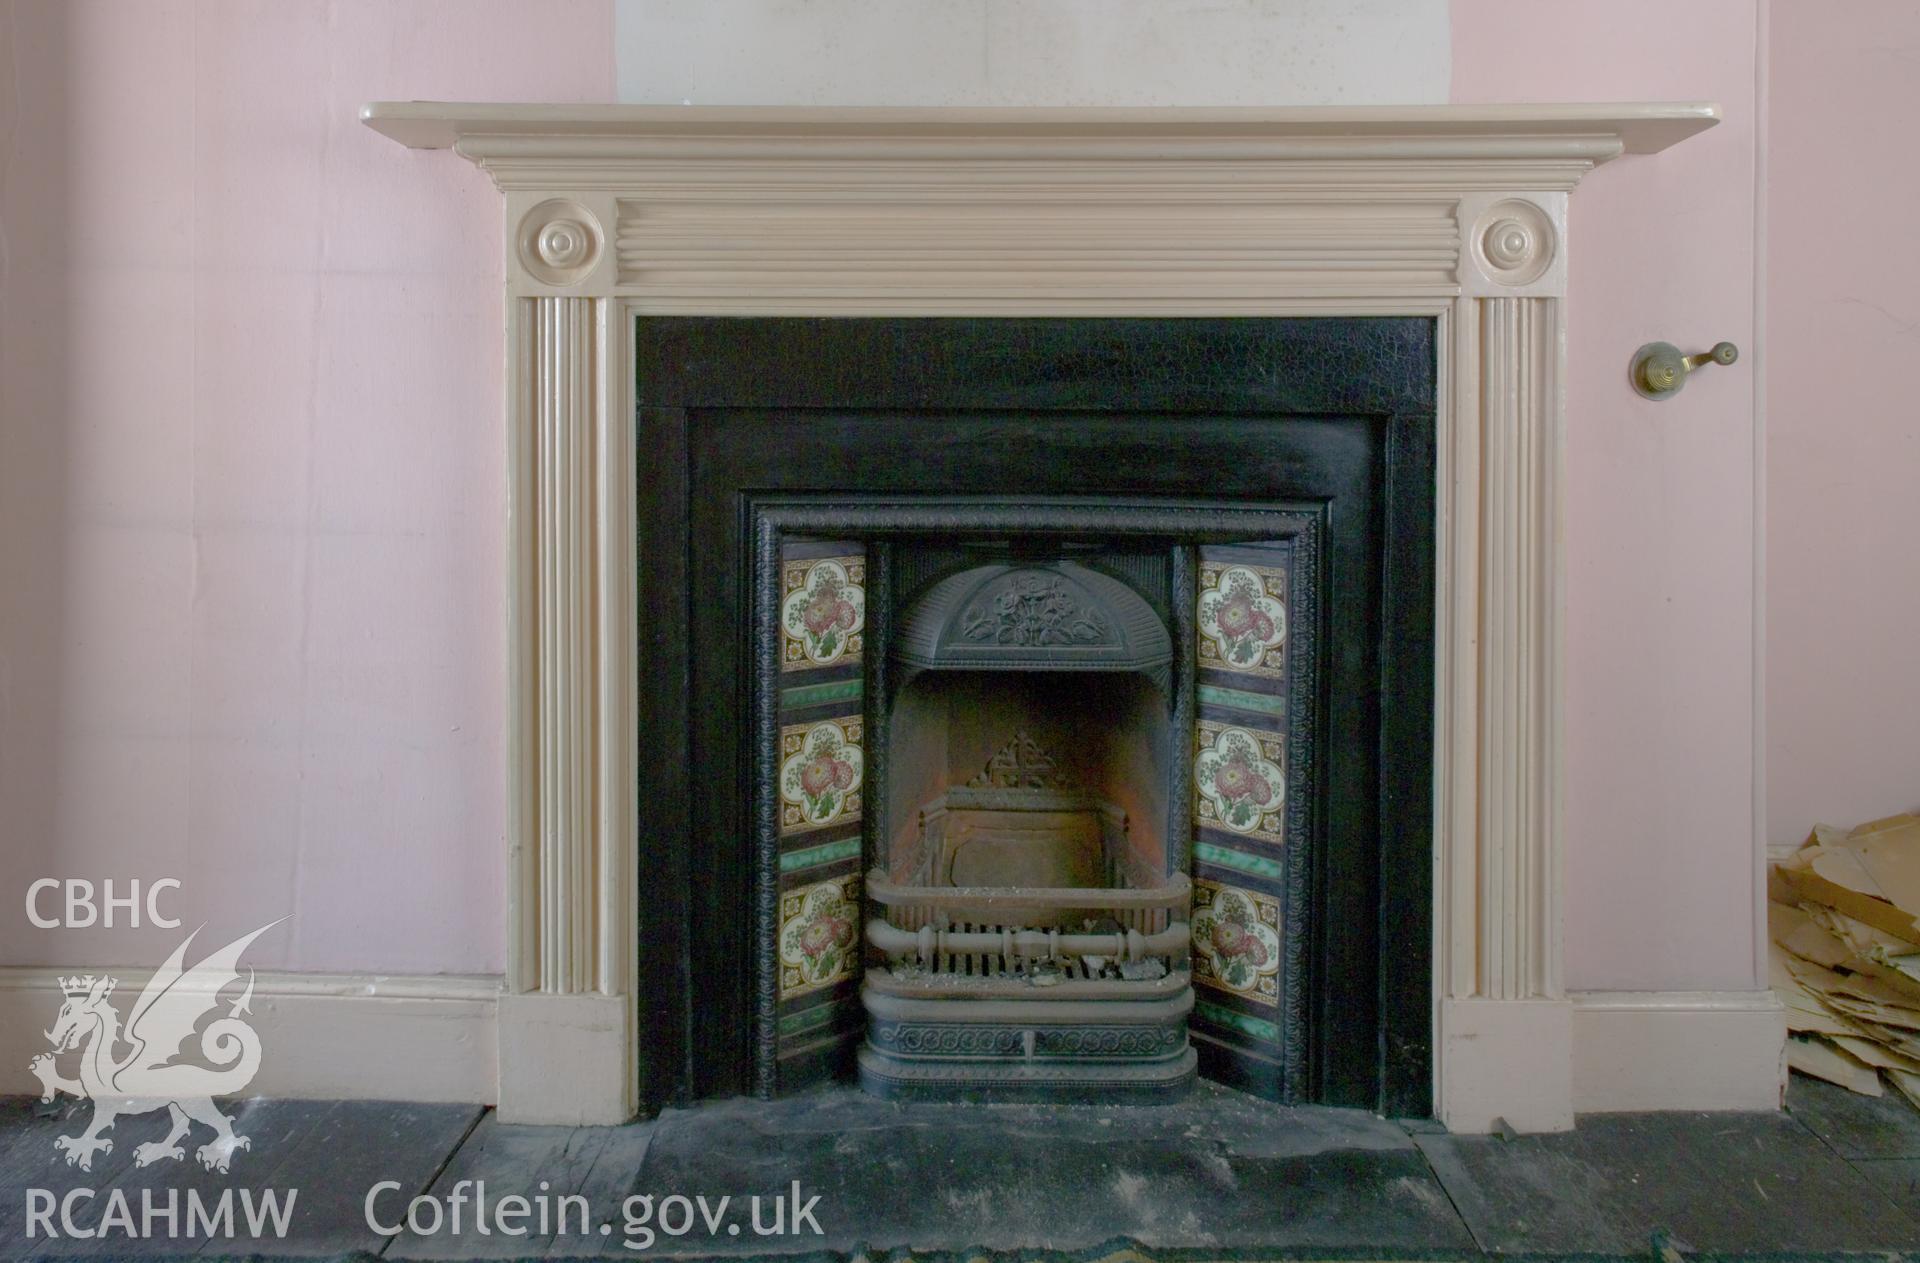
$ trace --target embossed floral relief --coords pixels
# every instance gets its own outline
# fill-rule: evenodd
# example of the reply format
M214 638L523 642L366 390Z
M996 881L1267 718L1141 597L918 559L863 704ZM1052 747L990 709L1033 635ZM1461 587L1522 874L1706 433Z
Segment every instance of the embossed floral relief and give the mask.
M790 562L783 568L785 593L780 611L784 638L782 667L791 670L825 666L860 657L865 614L865 560L859 556Z
M1239 834L1277 842L1284 840L1284 822L1281 812L1286 790L1282 766L1282 740L1278 735L1236 726L1221 725L1202 720L1196 726L1196 753L1194 769L1197 821Z
M859 877L852 875L783 892L780 902L779 958L781 998L829 986L851 975L859 952Z
M1281 965L1280 912L1278 900L1254 891L1203 880L1195 881L1195 907L1192 923L1195 980L1269 1003L1277 1003L1278 989L1277 976Z
M782 732L782 760L779 783L782 802L781 831L787 834L859 819L863 779L862 722L856 718L843 718L786 728Z
M1283 570L1243 565L1202 565L1199 572L1200 592L1197 603L1199 665L1254 675L1275 676L1283 674L1287 619L1285 606L1286 576Z
M1032 647L1042 646L1100 644L1112 639L1109 620L1103 611L1084 602L1059 576L1037 573L1014 573L997 588L978 595L961 616L961 632L968 641Z

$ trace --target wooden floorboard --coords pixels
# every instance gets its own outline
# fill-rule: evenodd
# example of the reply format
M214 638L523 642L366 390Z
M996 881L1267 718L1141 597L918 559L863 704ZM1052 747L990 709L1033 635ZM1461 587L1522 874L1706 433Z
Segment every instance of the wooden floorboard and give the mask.
M432 1235L408 1234L395 1238L384 1253L391 1258L521 1258L547 1255L563 1230L575 1253L594 1247L588 1241L599 1225L590 1205L585 1215L561 1200L580 1193L610 1132L605 1128L505 1126L489 1111L447 1163L429 1192L445 1209L458 1197L461 1222L457 1236L450 1226ZM529 1213L502 1223L499 1217L502 1198L524 1198Z
M193 1238L189 1216L192 1200L214 1213L223 1202L232 1207L244 1240L245 1206L258 1206L264 1190L271 1187L271 1175L295 1150L328 1107L326 1103L283 1101L260 1098L220 1103L221 1110L231 1118L234 1135L247 1139L247 1147L232 1154L226 1174L202 1163L197 1150L213 1138L210 1129L196 1123L179 1143L181 1159L158 1157L141 1167L137 1157L109 1182L98 1185L91 1219L96 1225L116 1191L137 1211L145 1201L176 1208L173 1231L179 1234L111 1239L115 1252L126 1257L170 1256L197 1250L203 1243ZM54 1255L81 1255L80 1242L62 1242ZM204 1243L216 1252L233 1249L234 1239Z
M634 1123L622 1127L560 1128L503 1124L490 1112L473 1130L436 1179L430 1193L445 1208L458 1189L462 1197L463 1232L421 1235L410 1232L393 1240L385 1252L387 1258L413 1259L625 1256L623 1202L635 1190L653 1132L652 1123ZM501 1198L511 1195L527 1198L532 1213L511 1225L527 1229L521 1236L497 1231ZM485 1197L490 1232L478 1232L473 1219L475 1204ZM540 1199L545 1199L546 1219L540 1219Z
M0 1168L0 1258L28 1252L59 1255L68 1244L64 1239L49 1241L39 1236L28 1238L27 1198L30 1189L62 1202L76 1189L107 1189L133 1162L139 1144L164 1137L169 1125L165 1111L120 1117L103 1135L113 1147L93 1154L88 1170L69 1162L55 1146L56 1137L81 1135L92 1122L92 1103L62 1096L49 1109L30 1105L24 1114L15 1114ZM74 1216L83 1228L105 1210L75 1202Z
M658 1124L652 1120L603 1129L603 1141L579 1190L596 1212L596 1233L602 1223L608 1230L595 1241L554 1240L549 1254L559 1257L594 1255L632 1257L634 1252L625 1248L622 1202L640 1188L644 1166Z
M381 1195L375 1207L383 1222L403 1218L410 1198L428 1189L484 1112L480 1106L354 1101L333 1102L268 1178L270 1187L299 1190L296 1209L286 1242L248 1243L251 1248L279 1254L336 1254L359 1250L378 1253L388 1241L366 1224L365 1204L370 1187L379 1182L392 1180L400 1186Z
M1417 1140L1483 1250L1520 1253L1619 1252L1645 1250L1656 1231L1665 1231L1692 1249L1716 1253L1911 1250L1920 1246L1920 1229L1873 1179L1837 1155L1788 1114L1662 1114L1585 1115L1573 1132L1502 1140L1496 1137L1428 1135Z
M1902 1097L1891 1090L1877 1098L1863 1096L1836 1085L1802 1075L1792 1077L1786 1110L1845 1160L1920 1159L1920 1113Z
M52 1146L55 1135L77 1131L70 1101L55 1107L43 1107L35 1100L23 1097L0 1100L0 1257L20 1250L25 1231L25 1207L28 1188L45 1187L45 1179L58 1155ZM84 1126L85 1114L78 1114L80 1126Z

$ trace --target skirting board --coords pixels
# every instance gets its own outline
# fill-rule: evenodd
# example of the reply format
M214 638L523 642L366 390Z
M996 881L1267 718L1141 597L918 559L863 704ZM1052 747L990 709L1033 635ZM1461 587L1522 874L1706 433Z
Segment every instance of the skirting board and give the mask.
M497 1028L502 982L497 976L400 976L266 973L256 977L250 1022L262 1037L262 1065L247 1094L302 1098L387 1099L494 1104L498 1100ZM1576 992L1572 997L1572 1091L1574 1112L1649 1110L1771 1110L1779 1107L1784 1080L1785 1014L1771 992ZM62 1003L59 980L64 973L110 972L119 979L118 997L137 995L151 970L0 968L0 1095L34 1093L39 1085L25 1070L31 1057L48 1050L45 1035Z
M1781 1107L1785 1082L1785 1013L1771 991L1721 992L1589 992L1573 993L1573 1105L1576 1113L1668 1110L1771 1111Z
M310 1099L378 1099L492 1104L497 1092L497 1017L501 983L499 976L418 976L263 973L256 976L248 1021L261 1038L261 1065L245 1094ZM118 979L113 1005L124 1016L152 973L150 967L61 969L0 967L0 1095L39 1093L39 1083L26 1069L32 1056L50 1051L46 1036L63 1002L59 979L64 974L109 974ZM62 1059L61 1070L72 1074L71 1055Z

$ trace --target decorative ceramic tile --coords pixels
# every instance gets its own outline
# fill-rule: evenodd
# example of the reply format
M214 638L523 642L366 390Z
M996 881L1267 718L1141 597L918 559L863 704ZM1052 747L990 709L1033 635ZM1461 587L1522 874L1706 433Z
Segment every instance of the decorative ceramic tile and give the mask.
M1276 843L1285 842L1283 808L1286 790L1283 764L1283 740L1278 734L1202 720L1197 721L1194 768L1196 823Z
M1281 963L1280 906L1276 898L1254 891L1205 880L1196 880L1192 923L1194 982L1225 990L1277 1008L1278 1002L1278 975Z
M781 798L781 833L789 834L860 819L864 764L862 744L863 721L858 717L847 717L782 728L779 790Z
M1196 1020L1231 1030L1268 1044L1277 1044L1282 1036L1280 1027L1274 1022L1256 1017L1222 1005L1196 1000L1193 1012Z
M1283 883L1286 878L1285 857L1248 852L1231 845L1223 845L1208 841L1198 841L1194 844L1193 857L1196 863L1227 869L1270 883Z
M864 681L857 673L852 678L814 682L812 675L799 675L794 678L805 682L781 689L779 698L780 710L784 714L826 707L846 708L859 706L863 696Z
M775 1041L774 1087L781 1093L830 1076L863 1029L863 1015L855 986L861 974L861 892L858 875L862 859L864 651L868 573L864 541L781 534L777 617L781 627L780 674L776 686L779 714L774 763L778 807L778 912L763 933L773 938L780 1014Z
M782 670L794 670L817 668L848 660L858 663L862 648L865 611L865 556L845 556L807 560L789 560L783 567L783 598L781 612L783 639Z
M1277 721L1285 721L1288 701L1283 692L1257 692L1201 682L1196 688L1197 697L1202 707L1217 709L1229 709L1252 713Z
M779 992L782 999L827 987L852 976L859 954L860 877L850 875L833 880L799 887L781 894L779 944L780 972Z
M1287 616L1285 605L1287 577L1285 569L1203 561L1199 565L1199 594L1196 606L1198 666L1257 676L1278 677L1284 675Z
M798 1008L779 1017L777 1021L777 1032L782 1043L798 1043L815 1034L822 1028L830 1025L841 1016L842 1010L831 1002Z
M795 873L814 868L860 860L863 847L862 837L855 835L782 852L778 858L778 867L781 874Z
M1298 985L1286 966L1289 936L1298 936L1301 923L1289 917L1293 855L1288 847L1289 794L1311 784L1311 772L1289 773L1311 747L1314 619L1309 615L1319 557L1313 532L1291 537L1201 547L1196 553L1194 615L1196 717L1194 731L1192 861L1194 865L1193 980L1205 1003L1196 1001L1193 1020L1242 1080L1263 1094L1285 1095L1298 1045ZM1294 608L1295 584L1301 584L1302 608ZM1296 715L1295 692L1309 710ZM1307 778L1289 786L1290 773Z

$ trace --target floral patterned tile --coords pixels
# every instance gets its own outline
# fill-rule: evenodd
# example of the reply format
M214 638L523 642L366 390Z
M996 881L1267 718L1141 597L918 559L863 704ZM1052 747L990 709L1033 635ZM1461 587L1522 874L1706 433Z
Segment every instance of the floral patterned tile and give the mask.
M1201 719L1195 724L1195 823L1274 843L1285 843L1284 805L1286 793L1283 738L1276 733Z
M820 668L847 661L858 663L862 654L865 611L865 556L844 556L804 560L788 560L783 566L783 595L781 614L783 634L782 671Z
M781 735L781 764L778 783L781 800L780 832L784 835L860 820L864 769L862 720L856 716L783 727Z
M1196 608L1198 666L1272 678L1284 676L1285 664L1287 574L1284 569L1236 563L1209 562L1202 558L1199 567L1199 593Z
M1280 905L1276 898L1259 892L1198 878L1194 883L1194 912L1191 922L1194 982L1216 988L1278 1008L1278 976L1281 964Z
M780 963L779 996L783 999L821 989L851 977L859 955L860 876L854 874L782 892L780 899L779 957Z

